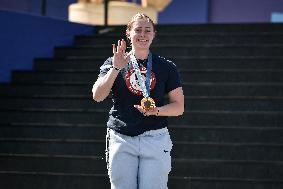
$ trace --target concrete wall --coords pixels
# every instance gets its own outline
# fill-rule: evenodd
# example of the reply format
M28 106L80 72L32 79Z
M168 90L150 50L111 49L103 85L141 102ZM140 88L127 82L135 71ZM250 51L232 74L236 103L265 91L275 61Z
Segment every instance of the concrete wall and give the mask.
M35 15L41 15L41 5L42 0L1 0L0 3L0 9L17 11L18 12L23 12ZM77 2L77 0L45 0L46 2L46 16L48 17L60 19L65 20L67 20L68 16L68 6L73 3Z
M74 35L85 34L87 35L92 33L94 28L91 26L82 25L44 17L27 15L27 14L9 12L5 11L0 11L0 21L1 25L0 36L0 50L1 54L0 59L0 82L9 82L11 78L11 70L28 70L32 69L33 62L34 58L41 57L52 57L54 46L64 46L73 44Z
M159 15L159 23L207 23L208 17L208 12L209 0L173 0L171 4L162 12Z
M271 16L272 12L283 12L283 0L211 0L209 20L212 23L248 23L271 22Z

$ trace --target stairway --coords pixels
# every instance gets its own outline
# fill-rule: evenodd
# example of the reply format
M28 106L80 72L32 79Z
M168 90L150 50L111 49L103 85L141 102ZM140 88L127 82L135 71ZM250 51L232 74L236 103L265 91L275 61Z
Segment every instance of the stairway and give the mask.
M174 145L172 153L173 166L169 181L169 189L283 189L283 24L209 24L207 25L157 25L157 37L153 43L152 51L171 59L177 64L182 77L186 108L184 115L179 118L170 118L170 130ZM76 36L73 47L55 47L54 58L35 58L33 71L13 71L12 82L8 84L0 84L0 189L95 189L110 189L104 158L107 113L111 105L110 99L98 104L92 101L91 90L93 82L96 80L99 68L105 59L111 55L111 44L124 35L124 27L97 28L102 32L92 36Z

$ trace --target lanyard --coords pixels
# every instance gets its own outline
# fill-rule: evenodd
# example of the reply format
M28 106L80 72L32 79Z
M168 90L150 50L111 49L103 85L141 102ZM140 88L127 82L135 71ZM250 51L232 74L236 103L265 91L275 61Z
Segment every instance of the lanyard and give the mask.
M145 83L146 81L145 85L146 83L146 88L148 92L148 96L150 96L150 82L151 78L152 62L152 55L150 51L149 54L147 64L146 80Z
M142 91L144 97L149 97L150 95L150 82L151 78L152 62L152 54L150 51L149 53L147 64L147 68L146 79L145 81L143 77L142 78L141 72L138 65L137 61L133 53L130 56L130 60L133 67L137 76L138 81Z

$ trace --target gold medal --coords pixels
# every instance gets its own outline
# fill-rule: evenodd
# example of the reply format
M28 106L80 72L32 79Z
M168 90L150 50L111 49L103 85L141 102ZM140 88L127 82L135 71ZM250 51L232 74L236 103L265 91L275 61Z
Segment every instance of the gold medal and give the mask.
M143 108L143 109L147 110L147 111L155 108L156 106L155 107L155 102L152 98L148 97L146 97L141 100L141 105Z

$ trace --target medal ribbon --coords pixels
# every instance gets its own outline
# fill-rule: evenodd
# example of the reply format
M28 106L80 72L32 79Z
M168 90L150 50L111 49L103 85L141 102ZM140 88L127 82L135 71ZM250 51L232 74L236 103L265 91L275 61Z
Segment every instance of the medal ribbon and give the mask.
M133 53L130 56L130 61L135 71L139 84L141 87L143 96L146 98L150 96L150 82L151 78L152 62L152 56L151 52L149 52L147 64L146 80L142 77L141 72L138 65L137 61Z

